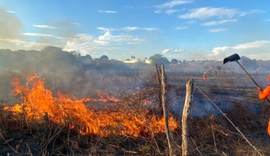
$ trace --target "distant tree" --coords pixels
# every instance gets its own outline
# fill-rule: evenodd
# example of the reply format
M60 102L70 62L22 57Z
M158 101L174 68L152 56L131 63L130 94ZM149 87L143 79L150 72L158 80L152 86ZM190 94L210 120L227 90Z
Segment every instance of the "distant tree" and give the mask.
M127 65L121 61L113 60L110 60L106 61L96 61L94 65L95 66L94 68L98 70L125 70L130 68Z
M168 64L169 62L169 60L161 54L155 54L153 55L148 59L151 60L152 63L155 64Z
M81 58L83 61L88 60L92 60L92 58L88 53L86 56L82 56Z
M178 62L178 60L176 59L172 59L171 62L173 64L177 64Z
M41 49L41 53L51 53L58 52L62 52L62 48L52 46L49 46L45 47L42 51Z
M103 54L100 58L100 60L109 60L108 56L104 55Z
M185 60L183 60L183 64L186 64L188 62Z
M88 54L84 57L87 59L92 60L92 57Z

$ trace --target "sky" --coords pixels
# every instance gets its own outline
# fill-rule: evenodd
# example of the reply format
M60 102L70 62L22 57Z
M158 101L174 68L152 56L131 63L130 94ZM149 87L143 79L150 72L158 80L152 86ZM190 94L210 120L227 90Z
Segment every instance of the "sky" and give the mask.
M67 51L76 51L84 55L90 54L94 59L106 54L111 59L123 60L129 58L133 55L137 58L148 58L155 54L161 54L169 59L188 60L222 60L226 57L238 52L239 56L246 56L252 59L266 60L270 60L270 13L268 10L270 7L270 0L0 0L0 49L9 49L16 50L20 49L31 50L40 50L47 46L55 46L60 47Z

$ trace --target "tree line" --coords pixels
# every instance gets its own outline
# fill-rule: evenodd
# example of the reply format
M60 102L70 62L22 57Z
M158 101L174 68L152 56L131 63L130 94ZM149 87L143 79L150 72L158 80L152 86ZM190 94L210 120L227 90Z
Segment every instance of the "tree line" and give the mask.
M33 50L20 50L14 51L7 49L0 49L0 66L3 68L15 68L27 70L31 71L36 69L36 71L42 71L43 69L55 71L56 70L80 68L83 69L97 69L101 70L106 69L129 69L129 66L122 62L122 61L111 59L106 55L102 55L101 57L93 59L90 54L83 56L75 51L69 52L63 51L61 48L49 46L39 51ZM152 64L178 65L193 64L208 66L209 62L211 63L216 62L216 64L220 64L215 67L219 70L223 69L221 68L222 63L220 61L208 60L203 60L199 61L193 60L189 61L183 60L172 59L169 61L167 57L166 57L161 54L155 54L149 57ZM264 68L269 69L270 61L266 61L251 59L245 56L241 56L241 60L242 65L249 69L255 70L259 68ZM147 65L143 62L136 62L141 67Z

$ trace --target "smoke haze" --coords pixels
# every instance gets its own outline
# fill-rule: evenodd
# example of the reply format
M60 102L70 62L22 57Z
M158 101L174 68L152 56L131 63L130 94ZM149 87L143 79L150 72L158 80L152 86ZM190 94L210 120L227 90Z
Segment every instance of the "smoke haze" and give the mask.
M0 7L0 23L1 27L0 32L0 40L3 39L19 39L23 38L19 35L24 29L23 26L20 21L17 17L16 14L7 12ZM13 48L17 47L16 45L12 44L8 44L5 42L0 42L0 47L3 48Z

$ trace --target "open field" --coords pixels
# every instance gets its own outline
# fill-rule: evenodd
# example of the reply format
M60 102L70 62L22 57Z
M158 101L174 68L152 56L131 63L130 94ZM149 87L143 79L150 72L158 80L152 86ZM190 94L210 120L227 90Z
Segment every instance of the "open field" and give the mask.
M88 98L92 100L82 100L80 106L84 105L87 107L73 109L72 106L77 104L79 99L70 96L63 100L60 95L54 96L55 89L50 81L43 78L46 88L51 89L43 96L44 90L39 93L43 95L36 96L32 81L27 87L26 75L22 76L19 84L27 89L18 93L22 99L8 93L2 95L2 106L11 106L18 103L32 109L15 113L8 109L3 109L1 113L1 154L22 155L126 155L168 155L168 149L163 128L158 126L155 122L159 122L159 116L157 96L158 87L155 81L154 72L150 71L142 73L138 72L133 73L123 72L100 73L96 72L92 76L90 71L89 76L80 86L89 86L89 90L83 90L89 95L82 98ZM171 127L174 144L173 149L175 153L181 154L181 117L185 96L185 86L188 80L194 79L194 83L198 88L194 88L193 104L191 109L190 130L190 141L191 155L254 155L258 154L243 138L235 129L200 92L199 88L220 107L256 148L265 155L269 155L269 138L266 131L268 119L267 114L263 112L266 102L258 99L257 90L247 76L242 74L220 73L207 76L207 80L203 82L201 73L184 73L167 71L168 85L168 100L171 112L170 116L174 118L175 127ZM49 113L38 105L39 96L44 98L51 95L54 100L47 103L59 105L68 100L71 105L67 108L66 104L62 106L71 113L61 123L52 117L54 112ZM98 132L82 129L83 124L89 126L88 122L102 122L106 125L92 124L90 126L96 128ZM58 91L65 93L69 90L76 95L81 93L80 88L62 90L58 86ZM15 74L2 75L2 84L11 82L10 76ZM252 75L261 85L266 75ZM101 117L84 117L91 112ZM6 85L6 90L13 90L14 85ZM119 116L121 112L122 117L114 121L114 115ZM118 122L114 127L108 123ZM33 111L34 107L37 114L33 116ZM123 123L129 123L125 129ZM52 114L47 117L45 112ZM46 101L40 103L46 106ZM156 120L150 116L157 116ZM90 84L92 79L95 83ZM31 95L29 89L33 91ZM24 95L28 92L29 96ZM138 117L140 122L136 121ZM96 91L101 91L101 94Z

